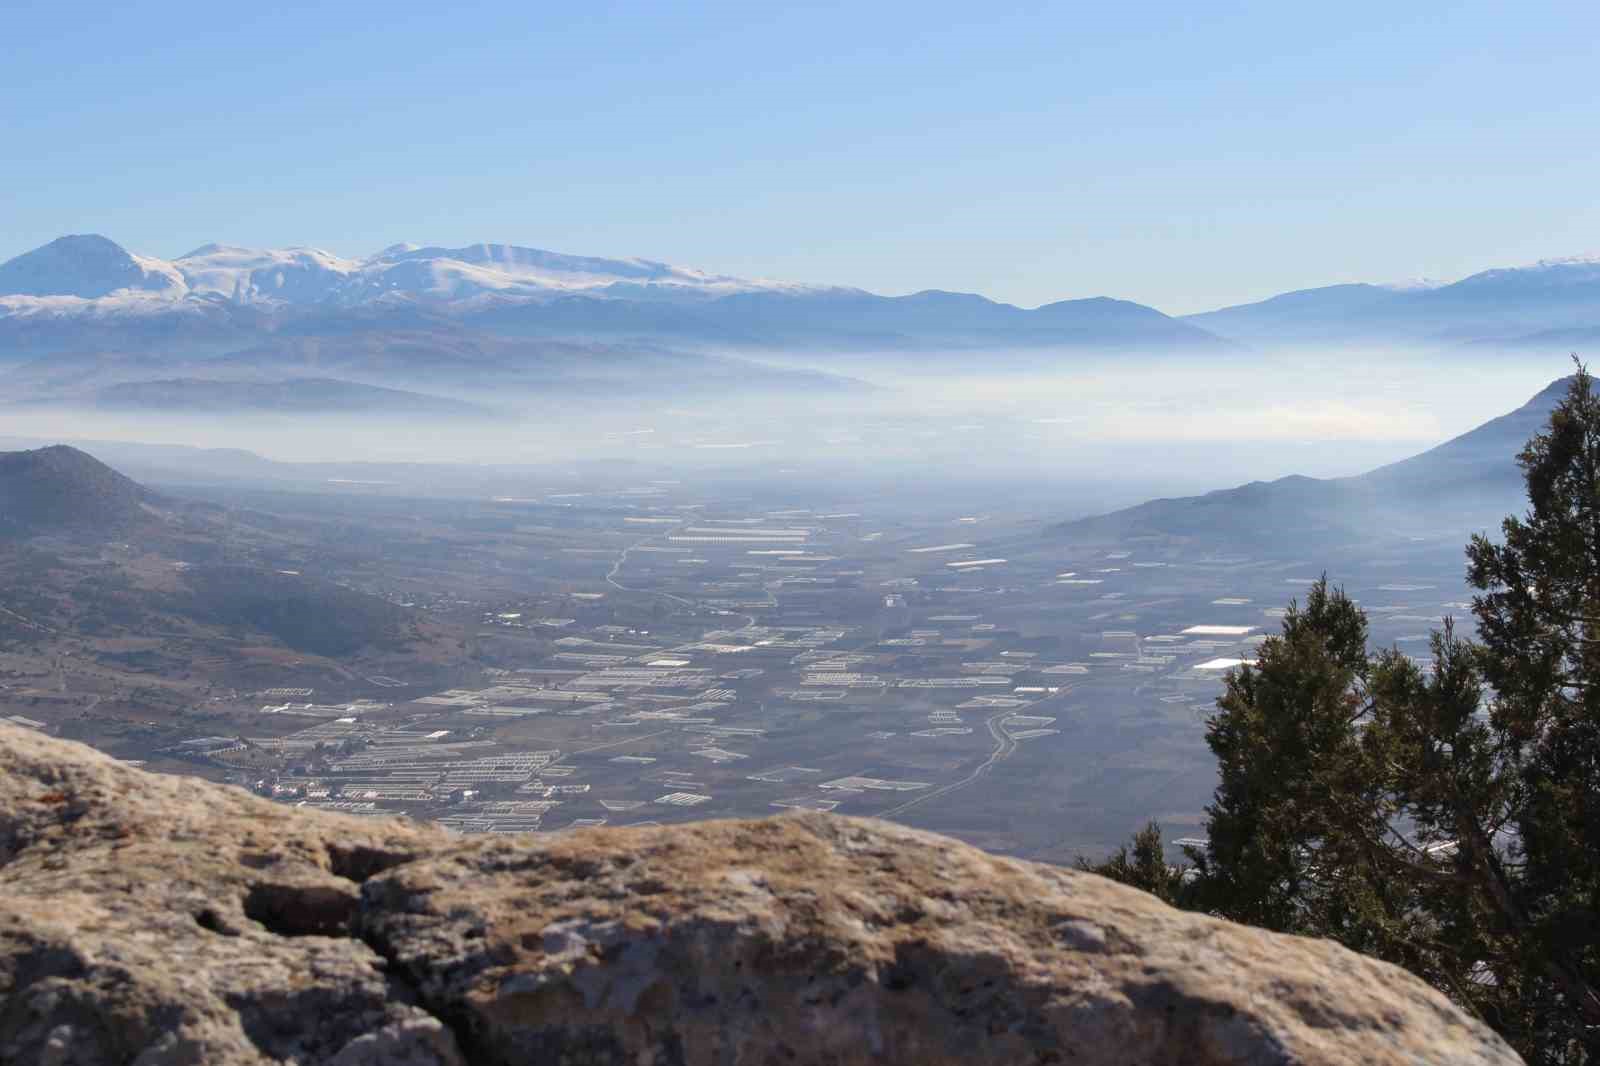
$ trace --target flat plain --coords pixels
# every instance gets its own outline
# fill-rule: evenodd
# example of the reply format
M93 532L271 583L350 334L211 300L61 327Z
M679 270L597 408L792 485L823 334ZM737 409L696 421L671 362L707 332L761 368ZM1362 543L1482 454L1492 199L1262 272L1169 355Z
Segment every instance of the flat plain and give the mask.
M576 494L561 482L511 498L429 499L342 486L324 494L211 489L209 501L242 518L233 551L259 568L388 602L410 619L404 641L319 654L241 624L154 631L139 616L68 630L15 609L0 652L0 713L158 768L232 782L289 803L369 814L402 813L474 833L640 824L806 809L877 816L958 836L993 851L1058 862L1102 854L1152 817L1175 839L1197 833L1215 778L1203 726L1228 667L1251 658L1257 643L1278 628L1284 606L1324 570L1368 609L1376 642L1420 655L1442 616L1465 613L1458 535L1374 537L1302 558L1257 536L1249 552L1177 537L1095 542L1047 532L1037 515L943 513L850 493L611 478ZM100 552L99 569L157 585L184 565L145 550L79 547Z

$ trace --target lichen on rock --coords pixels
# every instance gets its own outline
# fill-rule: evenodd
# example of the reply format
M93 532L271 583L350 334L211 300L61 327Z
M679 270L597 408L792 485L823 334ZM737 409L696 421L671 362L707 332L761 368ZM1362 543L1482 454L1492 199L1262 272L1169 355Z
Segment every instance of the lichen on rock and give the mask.
M873 821L818 815L503 838L459 838L419 825L298 811L198 780L146 774L79 745L0 725L0 1064L416 1066L541 1063L767 1064L1014 1063L1515 1063L1503 1041L1409 974L1326 942L1277 935L1175 910L1144 894L1085 873L996 857L943 837Z

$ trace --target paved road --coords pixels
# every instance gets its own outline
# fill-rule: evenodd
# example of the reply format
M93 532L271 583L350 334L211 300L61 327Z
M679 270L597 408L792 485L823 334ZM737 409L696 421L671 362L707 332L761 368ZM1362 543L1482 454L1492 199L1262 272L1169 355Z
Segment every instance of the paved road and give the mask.
M887 819L893 818L925 802L940 797L967 786L987 775L996 764L1008 757L1015 751L1018 743L1009 733L1004 724L1004 719L1020 712L1023 708L1006 708L989 717L985 722L996 745L991 754L968 775L957 781L916 797L889 810L879 813L876 817Z
M650 537L630 545L621 551L605 578L606 582L618 590L645 595L655 595L695 610L713 610L717 613L743 619L745 627L753 627L756 623L753 615L704 607L696 601L658 590L638 589L623 585L618 581L617 577L631 552L660 538Z
M891 819L921 804L963 788L984 777L999 763L1015 752L1020 741L1011 736L1004 723L1009 716L1033 714L1039 706L1067 696L1072 690L1072 686L1064 686L1058 693L1027 707L1004 708L986 720L986 725L995 743L995 747L987 758L964 778L924 794L876 815L880 818Z
M46 625L34 621L18 613L0 606L0 613L12 618L32 628L55 635L61 635L60 631Z

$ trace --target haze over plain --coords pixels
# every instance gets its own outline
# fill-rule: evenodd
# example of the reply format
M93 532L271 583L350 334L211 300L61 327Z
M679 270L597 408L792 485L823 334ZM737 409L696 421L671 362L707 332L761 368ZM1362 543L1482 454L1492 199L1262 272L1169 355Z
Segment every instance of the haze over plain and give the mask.
M216 11L182 3L153 11L21 8L7 32L29 44L0 68L11 194L0 215L0 711L160 769L229 780L290 803L435 818L464 831L640 824L796 808L870 814L952 832L997 851L1058 861L1105 852L1150 816L1193 831L1216 780L1201 724L1226 665L1246 661L1292 597L1323 569L1347 580L1374 612L1376 638L1410 649L1464 603L1459 545L1520 503L1512 455L1552 404L1549 388L1600 335L1600 275L1586 50L1600 24L1590 5L1536 5L1508 21L1494 5L1301 12L1272 6L977 12L952 5L767 10L710 3L672 12L638 7Z

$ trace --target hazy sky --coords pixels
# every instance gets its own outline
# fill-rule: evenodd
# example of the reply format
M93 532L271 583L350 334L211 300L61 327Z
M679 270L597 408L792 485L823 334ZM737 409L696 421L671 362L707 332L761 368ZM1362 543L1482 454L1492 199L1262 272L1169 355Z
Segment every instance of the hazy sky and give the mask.
M594 255L643 255L729 273L851 284L893 294L933 287L977 292L1025 305L1106 293L1181 313L1334 281L1449 276L1546 257L1600 251L1600 80L1595 79L1600 3L1374 3L816 4L398 3L150 4L8 1L0 28L0 260L67 232L101 232L137 251L172 257L202 243L311 244L359 255L402 240L453 245L493 239Z

